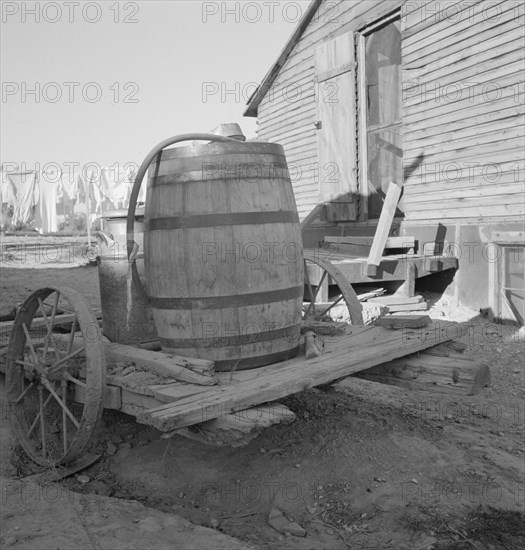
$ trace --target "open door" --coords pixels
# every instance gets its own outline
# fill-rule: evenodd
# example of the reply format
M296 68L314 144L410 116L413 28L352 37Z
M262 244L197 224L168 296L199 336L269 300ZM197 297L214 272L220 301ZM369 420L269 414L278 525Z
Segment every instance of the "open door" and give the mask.
M319 174L319 202L327 202L326 214L328 221L353 221L357 219L358 211L358 195L356 151L356 122L357 118L356 107L354 39L353 33L346 33L322 44L315 51L316 86Z

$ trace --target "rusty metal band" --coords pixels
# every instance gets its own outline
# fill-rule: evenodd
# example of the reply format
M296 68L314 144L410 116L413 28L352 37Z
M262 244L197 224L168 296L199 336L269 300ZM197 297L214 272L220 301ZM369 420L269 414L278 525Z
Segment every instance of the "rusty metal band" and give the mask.
M157 309L176 310L200 310L234 308L266 304L302 298L304 291L303 285L277 290L243 294L212 297L179 298L171 297L148 297L152 307Z
M300 326L297 324L289 327L254 333L250 333L220 337L212 336L201 338L159 338L162 347L173 348L218 348L253 344L262 342L275 341L286 339L298 338L300 331Z
M223 226L242 225L270 224L275 223L299 223L298 213L295 211L268 211L266 212L248 212L213 214L205 214L156 218L151 218L144 221L144 231L166 230L188 228L199 228Z

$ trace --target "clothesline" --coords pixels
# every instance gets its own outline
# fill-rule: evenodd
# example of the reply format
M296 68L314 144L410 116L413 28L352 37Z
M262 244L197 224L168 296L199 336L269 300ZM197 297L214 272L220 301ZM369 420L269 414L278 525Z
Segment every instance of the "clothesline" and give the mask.
M0 203L3 211L5 206L13 208L13 215L10 221L11 225L24 225L33 222L36 230L43 234L56 232L58 228L57 206L66 200L73 205L73 213L85 211L88 230L92 222L91 218L100 216L109 209L127 208L130 195L137 169L130 168L126 169L104 168L97 170L67 173L60 173L50 170L42 171L10 172L1 166ZM144 202L146 189L142 186L138 201Z

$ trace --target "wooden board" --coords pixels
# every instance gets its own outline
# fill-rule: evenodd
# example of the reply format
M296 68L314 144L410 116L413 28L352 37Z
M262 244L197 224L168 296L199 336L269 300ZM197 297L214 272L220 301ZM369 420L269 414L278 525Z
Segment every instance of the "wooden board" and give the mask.
M487 365L475 361L469 357L443 357L424 352L399 359L376 366L356 374L356 376L369 380L415 390L463 395L476 395L485 387L490 385L490 371Z
M385 247L399 200L402 190L402 186L392 181L388 188L383 206L381 212L378 224L369 256L367 262L367 266L379 266Z
M374 238L373 236L345 236L341 237L333 236L327 236L323 238L326 243L349 244L363 246L372 246ZM388 237L385 243L385 249L399 248L402 249L413 248L415 245L415 238L410 236L404 237Z
M406 296L388 295L369 298L367 302L383 304L389 306L393 305L408 304L415 304L421 302L423 299L421 295L411 296L413 297Z
M456 323L437 322L420 329L409 329L393 331L378 327L366 327L352 328L352 335L325 340L325 354L307 361L303 357L257 369L221 375L221 383L218 387L203 389L197 394L177 399L172 403L148 411L138 416L138 421L153 426L162 431L168 431L210 420L234 411L246 409L262 403L273 401L304 389L321 385L365 369L427 348L462 335L465 329Z
M355 149L355 128L356 120L355 109L354 40L353 33L349 32L323 43L314 50L316 75L317 133L319 169L319 201L342 201L337 204L330 204L327 208L327 221L344 221L355 220L357 216L357 203L355 199L357 192L357 173Z
M401 316L392 316L382 317L376 320L375 323L380 326L387 328L397 329L418 328L430 325L432 321L427 315L405 315Z
M388 305L388 311L392 313L396 312L413 311L424 311L428 309L428 304L424 301L416 303L398 304L394 304Z
M271 403L271 404L226 414L222 416L189 428L181 428L165 434L161 437L166 438L179 435L210 445L220 447L224 446L235 447L241 447L246 445L257 436L264 429L273 425L292 423L295 419L295 414L285 406L279 403Z

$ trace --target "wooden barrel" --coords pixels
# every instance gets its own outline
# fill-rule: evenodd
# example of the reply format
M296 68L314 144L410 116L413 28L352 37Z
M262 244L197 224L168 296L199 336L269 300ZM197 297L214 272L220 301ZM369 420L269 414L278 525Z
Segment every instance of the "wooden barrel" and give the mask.
M127 210L106 212L103 218L103 231L99 240L100 253L97 258L102 315L103 334L111 341L127 344L131 344L151 341L157 338L153 317L153 313L148 303L147 297L140 293L136 286L131 285L131 301L129 301L127 280L129 264L127 256L126 239L126 228ZM135 218L136 240L139 246L136 262L139 275L141 280L145 280L143 241L143 212L138 211Z
M149 169L144 228L145 269L148 290L162 351L213 360L218 371L248 369L289 359L298 353L303 292L302 240L296 205L283 148L275 143L215 143L167 149L157 156Z

